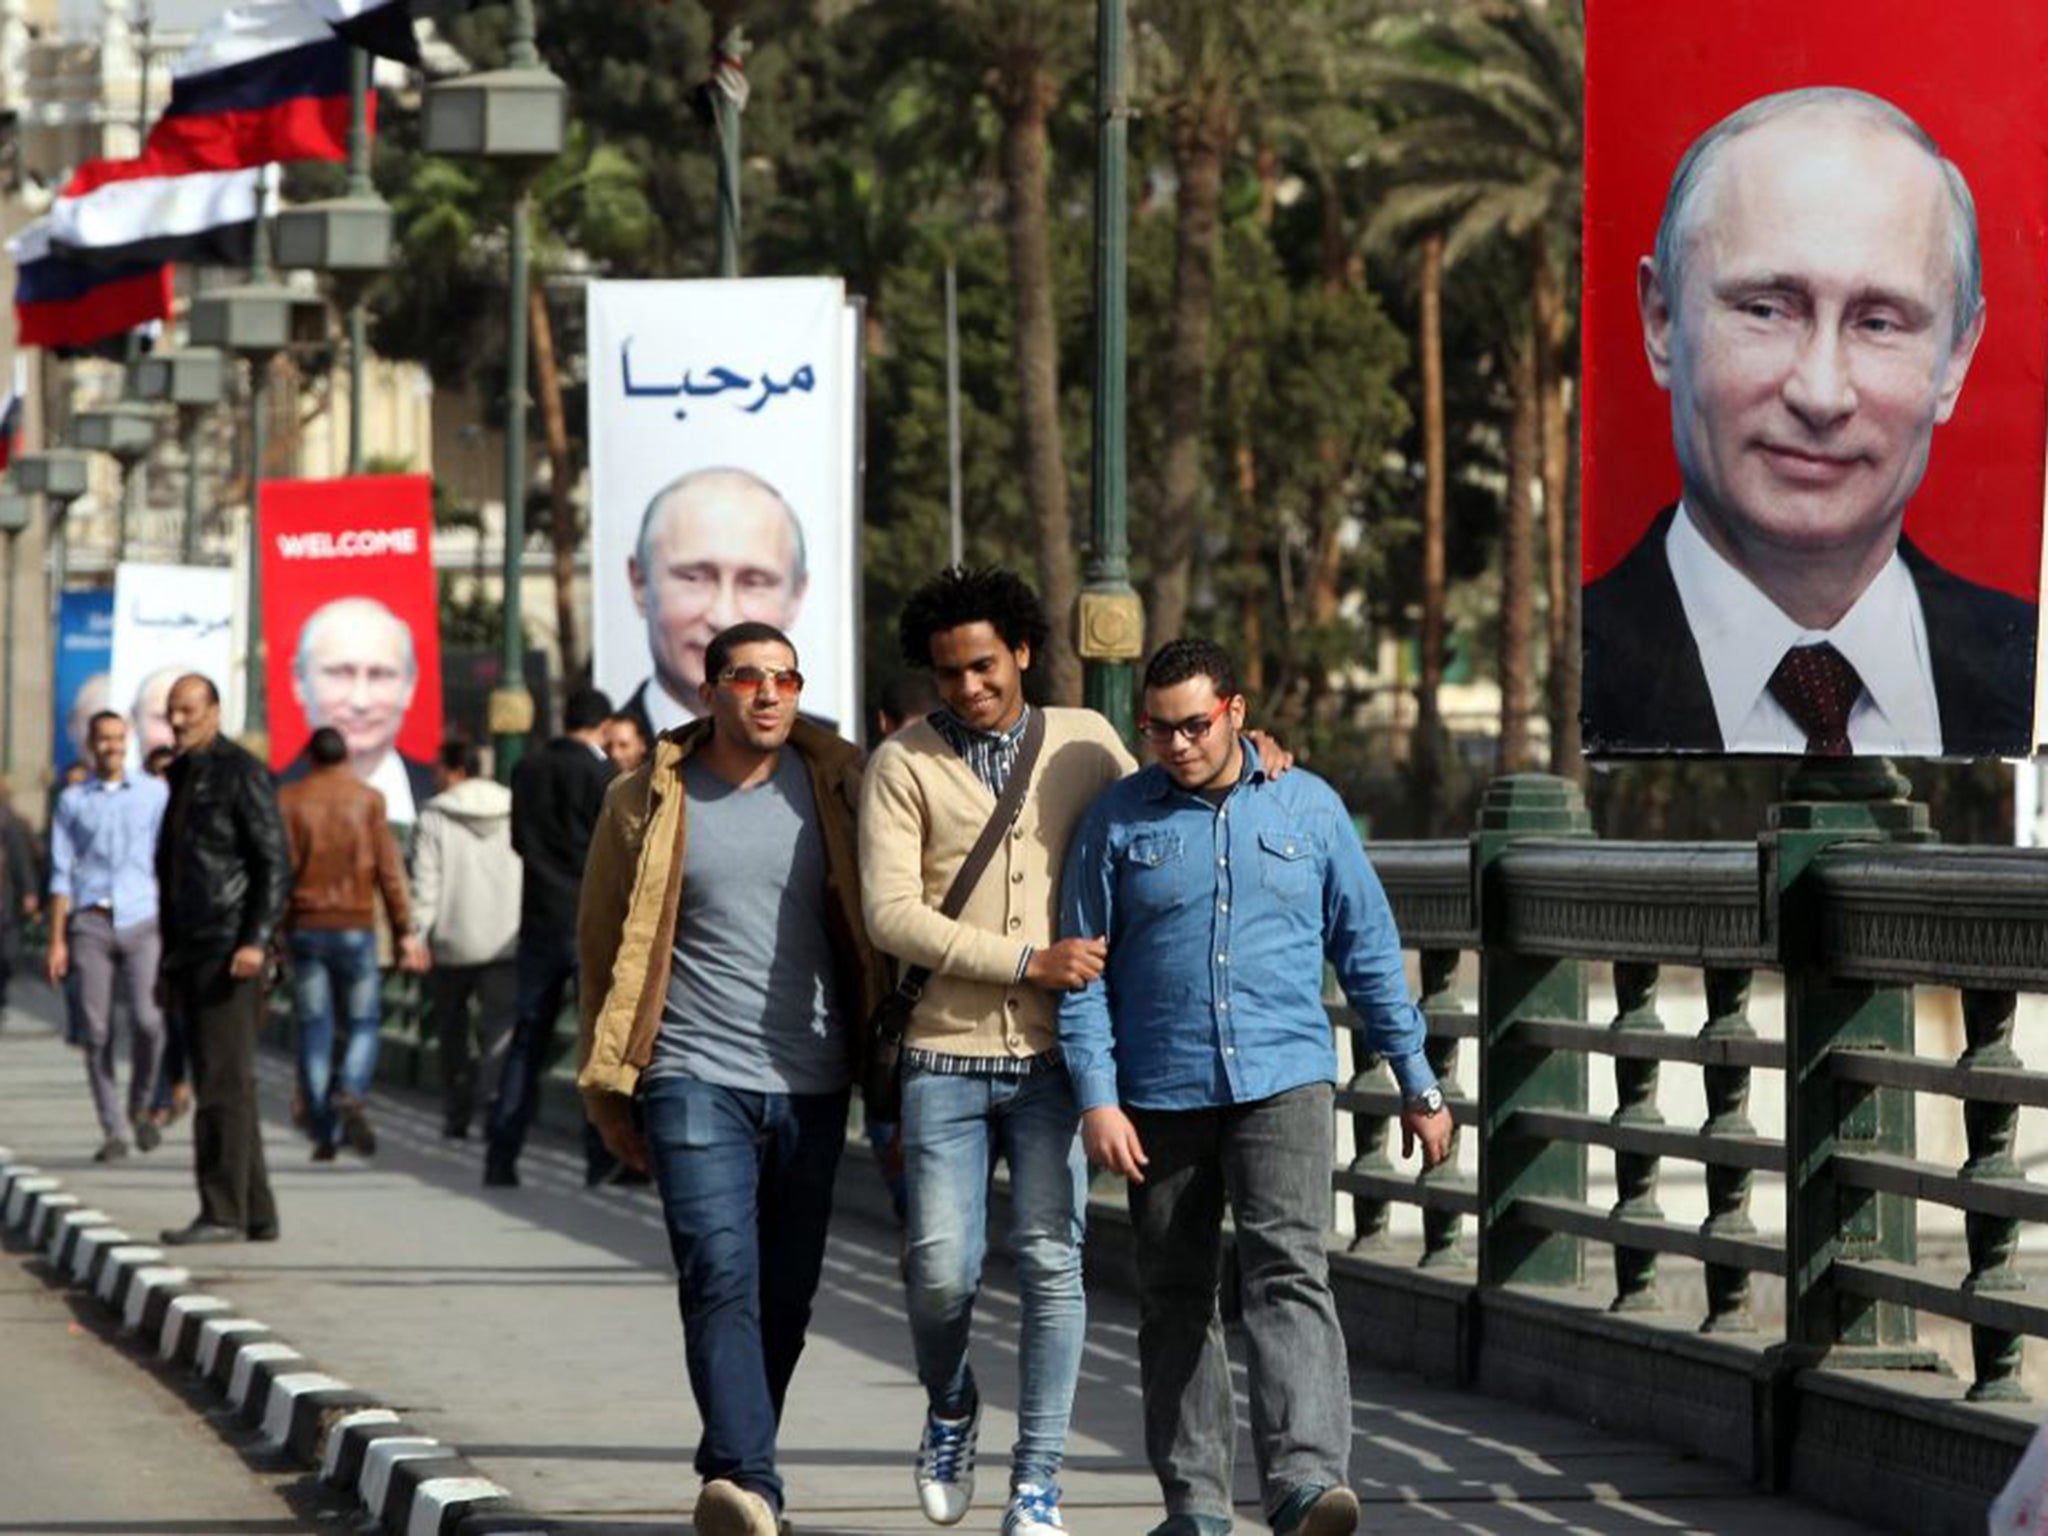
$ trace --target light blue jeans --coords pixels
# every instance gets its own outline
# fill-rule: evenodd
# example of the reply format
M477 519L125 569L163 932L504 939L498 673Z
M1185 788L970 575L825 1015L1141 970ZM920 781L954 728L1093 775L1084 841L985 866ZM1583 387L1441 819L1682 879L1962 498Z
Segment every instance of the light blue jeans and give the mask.
M1018 1273L1022 1305L1019 1347L1019 1435L1013 1451L1012 1482L1052 1486L1059 1472L1084 1343L1085 1311L1081 1261L1087 1179L1078 1133L1078 1114L1067 1074L1056 1067L1022 1078L933 1073L905 1065L902 1129L908 1228L907 1300L917 1367L932 1412L951 1419L966 1415L979 1400L968 1356L974 1306L985 1256L991 1170L999 1154L1009 1167L1012 1200L1008 1239Z
M360 1102L369 1092L377 1061L381 1015L380 979L374 930L306 930L289 932L286 943L291 962L291 992L299 1030L299 1076L309 1114L308 1132L317 1145L337 1145L339 1140L339 1119L331 1099L341 1096ZM338 1082L334 1074L333 1045L338 1009L347 1028Z

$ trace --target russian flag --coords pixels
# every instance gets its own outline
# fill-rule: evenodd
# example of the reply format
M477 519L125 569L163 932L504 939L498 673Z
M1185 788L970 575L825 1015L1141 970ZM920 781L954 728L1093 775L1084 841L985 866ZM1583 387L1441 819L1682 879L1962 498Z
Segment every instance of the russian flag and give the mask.
M417 67L422 64L414 24L411 0L304 0L306 4L340 35L367 52Z
M350 45L300 0L260 0L230 9L215 19L172 65L172 98L135 160L89 162L78 167L63 195L79 197L113 181L243 168L286 160L345 160L350 109ZM374 128L374 97L369 112Z
M37 221L8 244L17 266L16 327L18 344L55 348L84 348L171 315L174 295L172 267L159 261L107 265L88 263L59 253L52 247L48 221Z

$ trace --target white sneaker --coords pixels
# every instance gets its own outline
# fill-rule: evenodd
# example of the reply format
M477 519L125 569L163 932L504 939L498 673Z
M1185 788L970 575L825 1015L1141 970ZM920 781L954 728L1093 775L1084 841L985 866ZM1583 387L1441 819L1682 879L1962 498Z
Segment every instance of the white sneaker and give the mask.
M778 1536L779 1521L765 1499L759 1494L725 1479L712 1479L703 1485L693 1511L693 1528L698 1536Z
M974 1476L980 1409L978 1401L973 1412L964 1419L947 1420L928 1413L917 1456L915 1482L922 1513L935 1524L950 1525L960 1522L971 1506L974 1489Z
M1060 1491L1057 1486L1042 1487L1026 1483L1017 1486L1012 1492L1001 1526L1002 1536L1044 1536L1048 1533L1064 1533L1066 1529L1059 1509Z

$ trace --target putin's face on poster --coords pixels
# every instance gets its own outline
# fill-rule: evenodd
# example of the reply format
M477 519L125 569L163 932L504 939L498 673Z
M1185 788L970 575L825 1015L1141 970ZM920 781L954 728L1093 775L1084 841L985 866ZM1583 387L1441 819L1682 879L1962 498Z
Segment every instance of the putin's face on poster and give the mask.
M628 571L633 600L646 628L652 675L638 696L656 733L698 714L706 646L719 631L741 621L766 622L786 631L794 626L807 586L805 543L797 516L774 488L746 470L710 467L682 476L656 494L646 509Z
M1934 429L1954 412L1986 318L1975 288L1974 223L1951 189L1946 164L1908 133L1859 104L1821 98L1722 141L1696 161L1690 194L1674 211L1668 269L1646 256L1637 280L1652 375L1669 393L1684 499L1705 537L1793 615L1819 628L1835 623L1893 554L1909 500L1926 469Z
M371 598L351 597L334 600L313 611L301 629L294 659L294 690L310 731L328 725L342 733L356 776L369 781L394 750L419 681L412 631L387 606Z
M1966 753L1985 739L2023 745L2032 696L2032 608L1945 572L1900 539L1908 505L1926 472L1936 430L1954 414L1985 325L1974 205L1961 173L1916 123L1885 101L1861 92L1820 87L1753 101L1697 139L1676 169L1654 252L1639 262L1636 292L1651 376L1668 395L1680 498L1614 571L1586 589L1587 733L1589 747L1806 753ZM2007 659L1996 690L1979 686ZM1949 686L1973 667L1979 682Z

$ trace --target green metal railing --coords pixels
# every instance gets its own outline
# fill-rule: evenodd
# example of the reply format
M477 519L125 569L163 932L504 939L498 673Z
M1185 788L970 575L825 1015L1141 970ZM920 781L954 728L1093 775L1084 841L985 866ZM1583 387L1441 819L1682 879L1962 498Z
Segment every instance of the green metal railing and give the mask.
M2022 1107L2048 1107L2048 1074L2025 1071L2012 1042L2019 993L2048 991L2048 852L1937 846L1905 784L1881 764L1801 772L1755 844L1654 845L1595 842L1569 784L1530 776L1497 782L1468 843L1380 844L1368 849L1417 964L1430 1047L1462 1137L1479 1136L1476 1180L1448 1164L1418 1178L1395 1173L1386 1151L1397 1097L1385 1069L1357 1042L1359 1069L1338 1097L1352 1121L1357 1155L1333 1177L1355 1213L1354 1253L1384 1257L1391 1204L1421 1209L1423 1269L1468 1270L1477 1288L1583 1286L1588 1244L1612 1252L1611 1313L1659 1311L1658 1260L1677 1255L1703 1265L1706 1334L1755 1335L1750 1280L1771 1274L1786 1284L1781 1354L1794 1366L1939 1370L1917 1338L1916 1317L1933 1313L1969 1328L1973 1369L1963 1397L1978 1404L2018 1401L2024 1339L2048 1337L2048 1302L2031 1298L2016 1258L2023 1223L2048 1221L2048 1188L2028 1182L2014 1154ZM1958 989L1967 1043L1955 1062L1915 1055L1915 988ZM1920 1161L1915 1152L1916 1098L1928 1094L1960 1101L1967 1149L1960 1168ZM1952 1284L1919 1266L1918 1215L1930 1205L1961 1213L1968 1272ZM1707 1114L1696 1130L1667 1123L1659 1107L1659 1071L1666 1062L1700 1068ZM1676 1161L1699 1165L1708 1213L1698 1224L1671 1222L1659 1207L1659 1178ZM1785 1074L1784 1136L1761 1135L1748 1116L1755 1073ZM1785 1038L1760 1037L1748 1013L1758 972L1784 977ZM1705 1009L1695 1018L1666 1017L1659 984L1673 967L1700 972ZM1749 1205L1758 1175L1785 1183L1784 1238L1759 1235ZM1587 1153L1612 1154L1616 1200L1605 1208L1587 1201ZM1588 971L1611 965L1614 1017L1588 1018ZM1589 1072L1612 1073L1613 1113L1588 1113ZM1477 956L1479 998L1470 1004L1456 990L1462 956ZM1465 1043L1476 1053L1476 1093L1460 1084ZM1358 1022L1338 1003L1333 1021L1355 1032Z

